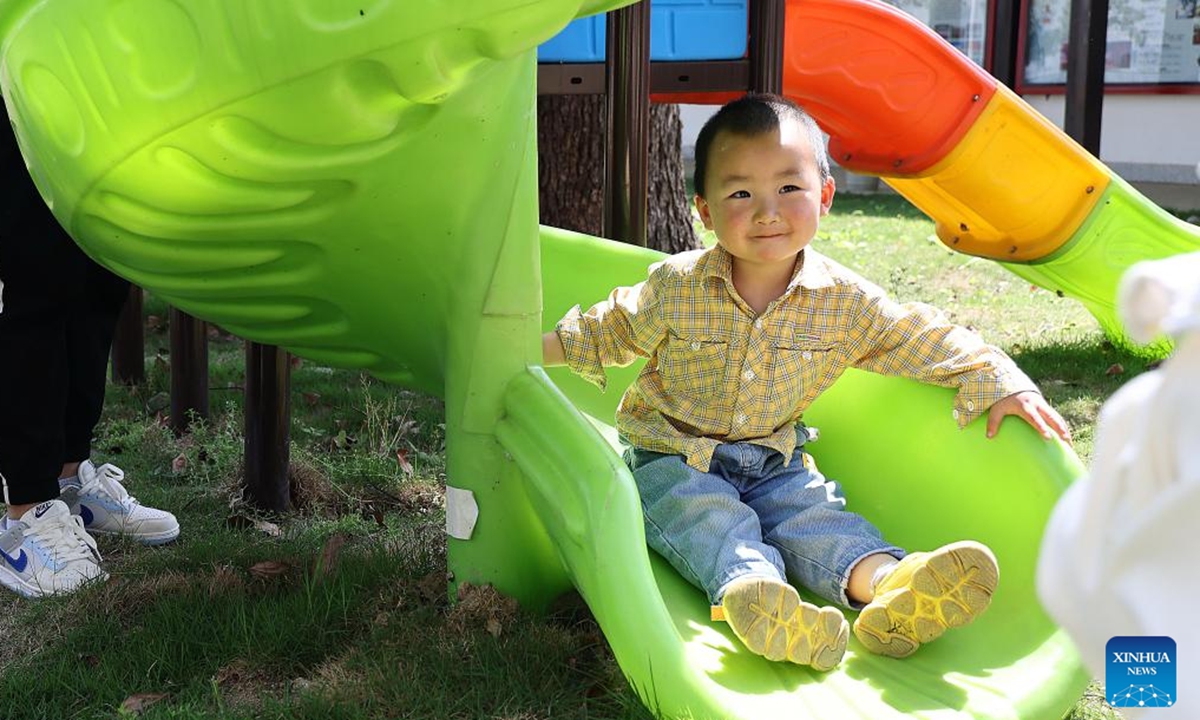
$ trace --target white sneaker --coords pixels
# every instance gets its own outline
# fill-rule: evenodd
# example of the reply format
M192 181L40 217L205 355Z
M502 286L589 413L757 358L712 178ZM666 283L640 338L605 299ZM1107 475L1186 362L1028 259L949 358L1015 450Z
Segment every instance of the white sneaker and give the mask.
M71 514L66 504L59 500L52 500L40 504L29 510L17 521L9 521L9 527L0 533L0 583L24 596L32 598L72 592L88 581L108 578L101 566L95 542L86 531L80 518Z
M97 468L89 459L80 464L78 472L79 484L64 482L61 487L61 499L70 506L72 513L79 515L90 533L125 535L147 545L165 544L178 537L180 530L179 523L173 514L141 505L121 484L125 473L115 465L105 464Z

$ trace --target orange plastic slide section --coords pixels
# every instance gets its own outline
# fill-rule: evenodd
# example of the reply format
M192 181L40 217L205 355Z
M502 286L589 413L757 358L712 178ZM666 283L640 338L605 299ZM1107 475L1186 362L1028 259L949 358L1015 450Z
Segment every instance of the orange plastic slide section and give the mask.
M937 164L958 144L996 91L997 81L972 63L964 63L960 52L908 14L876 0L788 0L786 10L784 49L784 94L804 106L831 137L830 154L841 166L858 172L880 175L915 175ZM731 97L727 94L684 94L655 96L656 100L709 104L721 102Z
M961 62L961 53L908 14L875 0L791 0L787 5L784 48L784 92L807 109L830 136L830 155L842 166L855 171L879 175L916 174L934 165L956 146L994 94L998 82L976 65Z

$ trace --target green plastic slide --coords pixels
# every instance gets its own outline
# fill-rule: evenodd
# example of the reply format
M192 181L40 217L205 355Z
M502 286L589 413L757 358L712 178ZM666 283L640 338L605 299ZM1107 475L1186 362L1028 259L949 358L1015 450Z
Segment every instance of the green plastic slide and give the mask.
M454 537L447 544L456 581L488 582L536 610L574 586L590 604L632 686L663 716L709 718L914 717L1057 718L1077 699L1085 681L1078 658L1035 601L1032 575L1042 526L1063 486L1082 471L1070 451L1010 422L996 441L985 441L981 423L959 432L951 417L948 391L866 375L848 374L810 413L824 437L813 449L824 471L843 482L855 508L877 522L896 542L918 549L969 536L993 545L1002 565L1002 583L991 612L904 662L864 656L853 643L843 666L825 676L748 655L709 616L703 595L648 556L637 495L604 423L632 370L617 371L609 395L540 368L539 332L572 304L595 301L614 283L638 280L652 254L537 226L534 48L575 17L622 3L569 0L366 0L352 5L324 0L0 0L0 86L35 180L60 221L101 262L182 309L252 339L441 395L447 400L447 471Z

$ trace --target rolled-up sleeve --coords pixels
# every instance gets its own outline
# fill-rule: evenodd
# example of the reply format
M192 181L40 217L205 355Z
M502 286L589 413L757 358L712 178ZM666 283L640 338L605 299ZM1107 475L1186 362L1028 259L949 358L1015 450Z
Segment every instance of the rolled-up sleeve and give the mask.
M921 303L898 303L891 300L878 288L869 288L863 296L854 334L861 339L861 353L851 364L881 374L909 377L924 382L957 389L952 415L961 428L983 414L996 402L1017 392L1039 391L1036 385L1003 350L985 342L975 331L950 322L941 311Z
M659 301L662 280L661 265L652 267L648 280L631 287L618 287L603 301L594 305L585 312L577 304L556 324L556 332L563 346L566 362L575 373L605 390L607 382L604 367L629 365L638 357L649 357L666 332Z

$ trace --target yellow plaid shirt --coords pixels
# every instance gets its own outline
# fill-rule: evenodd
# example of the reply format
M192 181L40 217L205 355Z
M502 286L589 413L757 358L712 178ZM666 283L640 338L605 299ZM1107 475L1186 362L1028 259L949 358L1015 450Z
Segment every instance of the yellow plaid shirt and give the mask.
M584 312L576 305L555 327L571 369L602 388L606 387L605 366L625 366L642 356L649 360L622 399L617 412L617 429L638 448L683 455L690 466L707 472L715 446L723 442L749 441L775 449L789 460L797 443L796 428L806 408L850 366L959 389L952 413L963 427L1004 396L1037 387L1001 350L985 343L975 332L949 322L941 312L925 304L900 304L889 299L881 288L809 248L783 295L757 316L733 287L731 255L719 246L672 256L651 267L646 282L615 289L607 299Z

